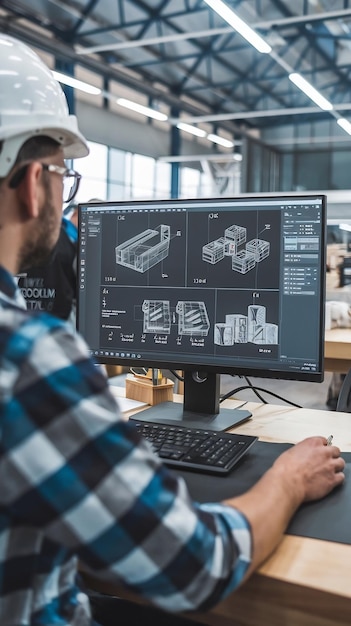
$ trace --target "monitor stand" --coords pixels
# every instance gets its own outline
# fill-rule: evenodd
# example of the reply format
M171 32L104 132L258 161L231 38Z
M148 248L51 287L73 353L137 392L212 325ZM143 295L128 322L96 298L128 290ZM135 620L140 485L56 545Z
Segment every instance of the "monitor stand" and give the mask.
M192 371L184 371L184 403L172 402L164 402L139 412L133 419L138 421L186 426L190 428L195 428L216 431L225 431L249 419L252 415L248 410L220 408L220 374Z

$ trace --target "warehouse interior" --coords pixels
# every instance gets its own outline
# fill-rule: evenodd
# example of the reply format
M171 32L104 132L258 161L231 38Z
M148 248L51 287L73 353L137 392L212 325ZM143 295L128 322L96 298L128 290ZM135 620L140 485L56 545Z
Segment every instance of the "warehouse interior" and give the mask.
M71 110L76 113L83 132L92 143L108 147L106 152L107 184L100 184L93 195L111 198L133 196L132 184L123 189L130 172L130 160L136 155L144 156L143 167L159 174L152 190L146 186L134 192L140 196L231 195L241 193L328 191L328 219L348 218L349 213L350 175L351 45L351 8L348 0L248 0L227 2L228 6L259 35L264 50L260 52L203 0L126 0L119 2L112 0L3 0L0 4L0 28L2 32L18 37L35 48L53 70L84 82L79 88L64 86ZM312 85L325 100L320 107L292 81L297 73ZM131 108L134 103L150 109L146 114ZM85 176L97 175L87 162Z

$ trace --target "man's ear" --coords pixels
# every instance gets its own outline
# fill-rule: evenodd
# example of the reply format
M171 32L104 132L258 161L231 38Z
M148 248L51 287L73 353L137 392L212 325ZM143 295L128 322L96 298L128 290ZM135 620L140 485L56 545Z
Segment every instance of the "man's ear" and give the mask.
M39 162L31 162L26 168L25 174L17 189L19 199L20 199L22 207L26 209L28 217L33 218L38 217L43 197L43 188L41 183L42 167Z

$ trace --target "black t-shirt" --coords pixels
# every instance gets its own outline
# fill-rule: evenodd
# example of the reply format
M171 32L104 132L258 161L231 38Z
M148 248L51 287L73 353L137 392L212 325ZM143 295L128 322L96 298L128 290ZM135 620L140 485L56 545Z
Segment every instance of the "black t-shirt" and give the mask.
M67 233L64 225L62 225L58 241L49 261L45 266L33 268L19 277L18 284L22 294L26 301L28 310L35 311L46 311L62 319L67 320L71 313L76 301L76 257L77 247L75 242L71 240Z

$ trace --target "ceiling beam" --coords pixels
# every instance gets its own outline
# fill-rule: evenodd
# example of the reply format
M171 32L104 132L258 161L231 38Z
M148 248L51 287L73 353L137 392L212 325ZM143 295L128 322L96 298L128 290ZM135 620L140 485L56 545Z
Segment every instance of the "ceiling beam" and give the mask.
M170 42L209 37L223 34L234 33L233 27L220 27L218 28L208 29L200 31L195 31L183 33L178 33L146 39L133 40L93 46L88 47L84 47L77 45L76 50L77 54L82 55L86 55L100 52L125 50L131 48L146 47ZM286 18L259 22L251 25L253 29L260 30L268 30L272 28L276 29L289 27L306 23L321 22L345 18L351 16L351 8L342 10L302 16L294 16Z
M184 162L208 161L225 162L237 162L238 160L237 156L233 153L223 154L214 153L212 154L202 154L186 155L166 156L160 157L156 160L163 162L175 163ZM235 145L241 145L241 142L235 142Z
M215 114L195 116L176 118L169 118L168 122L173 125L175 125L181 121L185 123L195 123L218 122L233 120L242 120L260 118L313 114L326 114L317 106L315 107L297 107L266 110L245 111L221 114ZM334 105L334 111L347 111L351 110L351 103L342 103Z
M172 42L206 37L210 37L228 32L232 32L233 29L220 27L222 28L217 28L198 31L180 33L176 33L169 35L155 37L147 39L133 40L115 43L85 47L78 45L76 47L77 54L84 55L108 51L116 51L144 47Z

